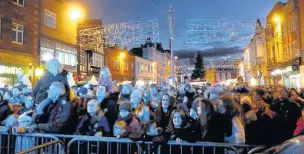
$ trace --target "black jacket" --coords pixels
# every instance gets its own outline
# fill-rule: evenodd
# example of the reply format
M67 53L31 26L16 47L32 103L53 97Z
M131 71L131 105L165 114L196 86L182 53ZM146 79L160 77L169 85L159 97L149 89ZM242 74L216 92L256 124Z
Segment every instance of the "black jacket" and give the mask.
M60 73L55 76L50 73L47 71L44 76L40 79L36 85L33 90L32 95L35 101L35 104L40 104L40 102L46 98L47 98L47 92L49 89L52 83L56 81L59 81L65 84L66 88L66 93L69 98L70 90L69 85L67 79L68 72L66 71L64 71Z
M55 133L64 133L71 134L71 131L75 130L75 128L70 128L69 123L75 119L70 119L72 118L74 113L73 112L72 104L64 99L58 99L55 103L51 103L47 106L45 111L43 115L34 115L36 125L37 123L38 125L38 129L40 132Z
M4 100L0 102L0 122L1 122L7 118L7 117L13 113L9 105L9 102L6 100Z
M270 107L272 111L276 112L280 117L282 119L281 122L281 129L283 129L282 132L281 136L283 137L282 140L286 140L292 137L293 135L293 133L296 127L297 121L301 115L301 110L299 104L298 104L295 102L293 102L288 99L284 99L282 100L278 99L274 101L274 102Z

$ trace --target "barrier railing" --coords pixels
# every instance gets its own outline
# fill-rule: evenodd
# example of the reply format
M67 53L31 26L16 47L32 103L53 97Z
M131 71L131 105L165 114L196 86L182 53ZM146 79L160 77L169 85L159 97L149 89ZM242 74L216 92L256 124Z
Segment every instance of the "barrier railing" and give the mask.
M0 133L0 154L6 154L17 153L34 147L43 144L54 141L59 140L58 138L49 134L38 134L40 133L34 134L16 134ZM59 154L64 153L64 145L63 147L60 143L44 148L37 150L29 153L32 154L41 153L45 152L50 153L57 153Z
M139 141L135 142L129 139L125 138L101 137L73 135L53 134L22 134L24 135L16 134L6 134L0 133L0 154L11 153L15 153L35 146L41 144L56 140L62 140L64 147L60 144L52 146L53 147L47 149L48 152L51 151L51 153L85 154L90 153L110 153L135 154L133 153L141 154L139 153L153 154L162 153L179 154L206 153L204 154L221 153L237 154L240 153L248 153L252 149L259 146L240 144L217 143L209 142L202 142L190 143L184 142L178 143L174 141L168 141L168 143L164 145L156 145L151 142L145 142ZM14 144L21 143L21 147ZM18 137L20 139L16 141ZM30 141L32 142L25 142Z
M54 140L56 141L52 141L39 145L35 146L26 150L20 152L17 154L25 154L40 150L41 149L42 149L58 144L62 144L63 146L63 142L59 140Z

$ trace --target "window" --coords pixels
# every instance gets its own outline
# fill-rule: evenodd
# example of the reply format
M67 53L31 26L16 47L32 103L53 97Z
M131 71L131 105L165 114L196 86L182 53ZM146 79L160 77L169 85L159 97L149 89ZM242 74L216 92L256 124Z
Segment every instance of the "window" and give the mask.
M134 64L132 62L132 71L134 68Z
M227 73L227 79L231 79L231 73L229 73L231 72Z
M12 32L13 32L12 36L12 40L13 42L23 44L23 29L24 31L23 25L17 24L18 23L13 23Z
M222 80L226 80L225 77L226 79L225 73L222 73Z
M47 62L48 61L54 58L54 50L48 48L42 47L41 46L40 53L41 57L41 61Z
M71 54L63 52L57 51L56 52L56 57L60 62L62 64L72 66L76 66L77 62L76 55Z
M97 54L93 54L93 61L92 66L101 67L103 66L104 58L102 55Z
M118 59L114 59L114 68L120 70L120 61Z
M24 6L24 0L13 0L13 3L23 6Z
M51 12L47 10L45 10L44 19L44 24L54 28L56 28L56 14Z
M153 73L153 66L151 66L151 73Z

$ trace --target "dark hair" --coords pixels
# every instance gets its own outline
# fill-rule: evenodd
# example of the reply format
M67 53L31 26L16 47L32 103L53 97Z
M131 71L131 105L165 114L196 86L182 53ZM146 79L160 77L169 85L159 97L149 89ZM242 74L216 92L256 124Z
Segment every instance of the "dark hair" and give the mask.
M163 117L164 112L163 114L162 101L162 97L164 96L168 96L169 100L169 102L168 113L169 113L174 109L176 108L176 102L174 98L168 94L163 94L161 97L160 104L159 104L155 113L156 114L155 121L159 123Z
M227 114L232 117L237 116L241 116L241 106L237 103L235 101L230 95L226 94L222 96L222 98L221 96L219 100L222 100L223 102L224 107L225 105L226 110L226 114Z
M181 128L185 127L186 121L187 121L187 117L185 113L182 109L176 109L174 110L173 110L171 114L170 119L167 130L165 131L168 132L175 132L175 130L173 122L174 114L178 112L181 114L182 121Z
M255 91L258 95L263 96L264 96L266 92L265 91L264 89L260 88L256 88Z

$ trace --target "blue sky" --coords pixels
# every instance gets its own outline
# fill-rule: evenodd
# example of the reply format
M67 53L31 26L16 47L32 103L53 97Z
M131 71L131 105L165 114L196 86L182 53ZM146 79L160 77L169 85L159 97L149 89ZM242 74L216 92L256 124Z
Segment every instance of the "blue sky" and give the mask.
M243 47L248 43L249 39L237 42L231 42L227 44L223 44L211 41L209 44L203 43L194 44L186 42L187 20L194 19L211 19L217 21L222 24L228 22L235 21L254 22L257 18L264 19L275 3L282 0L82 0L90 6L89 17L94 18L101 18L105 25L112 24L116 24L143 19L158 19L159 29L159 41L163 43L165 48L168 48L168 10L170 5L172 5L174 10L174 24L175 22L174 33L175 37L174 42L174 49L179 50L191 49L202 50L207 48L239 46ZM233 31L236 37L242 36L247 37L253 33L253 29L247 28ZM141 45L130 45L126 47L135 47ZM231 31L227 33L233 35Z

